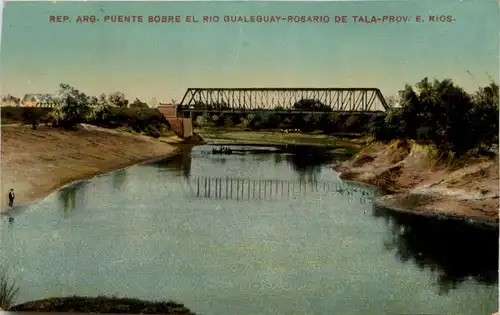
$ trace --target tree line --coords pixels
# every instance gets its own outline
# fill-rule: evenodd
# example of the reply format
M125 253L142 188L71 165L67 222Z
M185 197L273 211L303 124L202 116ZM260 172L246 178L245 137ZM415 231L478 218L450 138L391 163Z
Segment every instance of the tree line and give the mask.
M289 114L277 113L285 109L277 107L273 110L277 111L256 112L248 114L240 114L226 113L217 115L203 114L194 114L193 118L195 125L199 126L230 127L238 127L249 130L280 129L298 129L305 132L308 132L320 130L326 133L344 132L361 133L367 131L366 127L373 114L354 114L333 112L333 109L329 106L316 99L302 99L293 104L293 110L299 111L318 112L314 114ZM208 108L203 104L195 104L195 108L206 109L224 109L223 105L215 104Z
M369 129L376 139L380 140L403 139L411 139L437 145L443 151L450 151L460 155L472 149L498 144L499 122L499 86L491 79L489 85L479 88L472 94L467 93L464 89L454 83L451 79L437 80L431 80L426 77L414 86L406 85L399 93L399 99L400 107L390 109L385 117L376 117L370 123Z
M90 96L70 85L61 83L56 97L52 100L55 104L54 108L28 107L2 107L2 123L9 122L23 122L32 124L34 129L40 122L51 123L53 127L59 127L67 129L74 129L79 123L87 123L108 128L126 128L155 137L159 137L163 133L171 129L168 122L162 114L137 98L131 103L126 99L124 94L120 92L112 93L108 95L102 94L98 97Z

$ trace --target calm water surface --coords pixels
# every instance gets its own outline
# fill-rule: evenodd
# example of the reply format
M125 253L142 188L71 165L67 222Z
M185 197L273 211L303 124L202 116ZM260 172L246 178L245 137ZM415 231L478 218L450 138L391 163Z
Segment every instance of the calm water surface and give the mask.
M110 295L154 299L173 299L202 314L390 314L413 313L488 314L497 309L498 293L498 231L483 231L460 225L391 214L374 208L369 199L378 192L352 184L342 183L330 167L336 158L304 152L299 154L285 153L262 147L233 147L237 152L231 155L212 155L212 146L199 146L180 157L155 163L140 165L69 186L29 207L16 209L13 213L15 220L11 225L5 217L1 217L1 263L7 267L21 289L17 302L56 296L79 295Z

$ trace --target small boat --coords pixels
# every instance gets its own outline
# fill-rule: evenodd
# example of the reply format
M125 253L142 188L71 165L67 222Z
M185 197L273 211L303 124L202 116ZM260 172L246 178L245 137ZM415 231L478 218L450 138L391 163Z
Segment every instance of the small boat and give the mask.
M232 152L233 151L229 148L225 147L221 147L220 149L215 149L215 147L212 151L213 154L231 154Z

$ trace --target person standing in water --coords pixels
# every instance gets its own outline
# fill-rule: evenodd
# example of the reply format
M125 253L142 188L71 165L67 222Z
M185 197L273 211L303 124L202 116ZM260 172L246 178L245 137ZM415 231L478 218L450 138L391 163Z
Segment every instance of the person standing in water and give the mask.
M10 189L9 196L9 207L13 207L14 203L15 196L14 189Z

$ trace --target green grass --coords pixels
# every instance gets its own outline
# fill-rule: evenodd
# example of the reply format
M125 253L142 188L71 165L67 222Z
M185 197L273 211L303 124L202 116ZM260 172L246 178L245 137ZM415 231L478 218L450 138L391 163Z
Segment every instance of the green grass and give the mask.
M298 145L320 146L324 147L349 148L358 149L366 144L366 139L361 138L355 139L350 139L337 137L324 134L312 133L282 133L278 130L274 131L248 131L220 128L201 128L194 130L205 140L211 142L222 142L227 143L250 144L277 145L287 144Z

